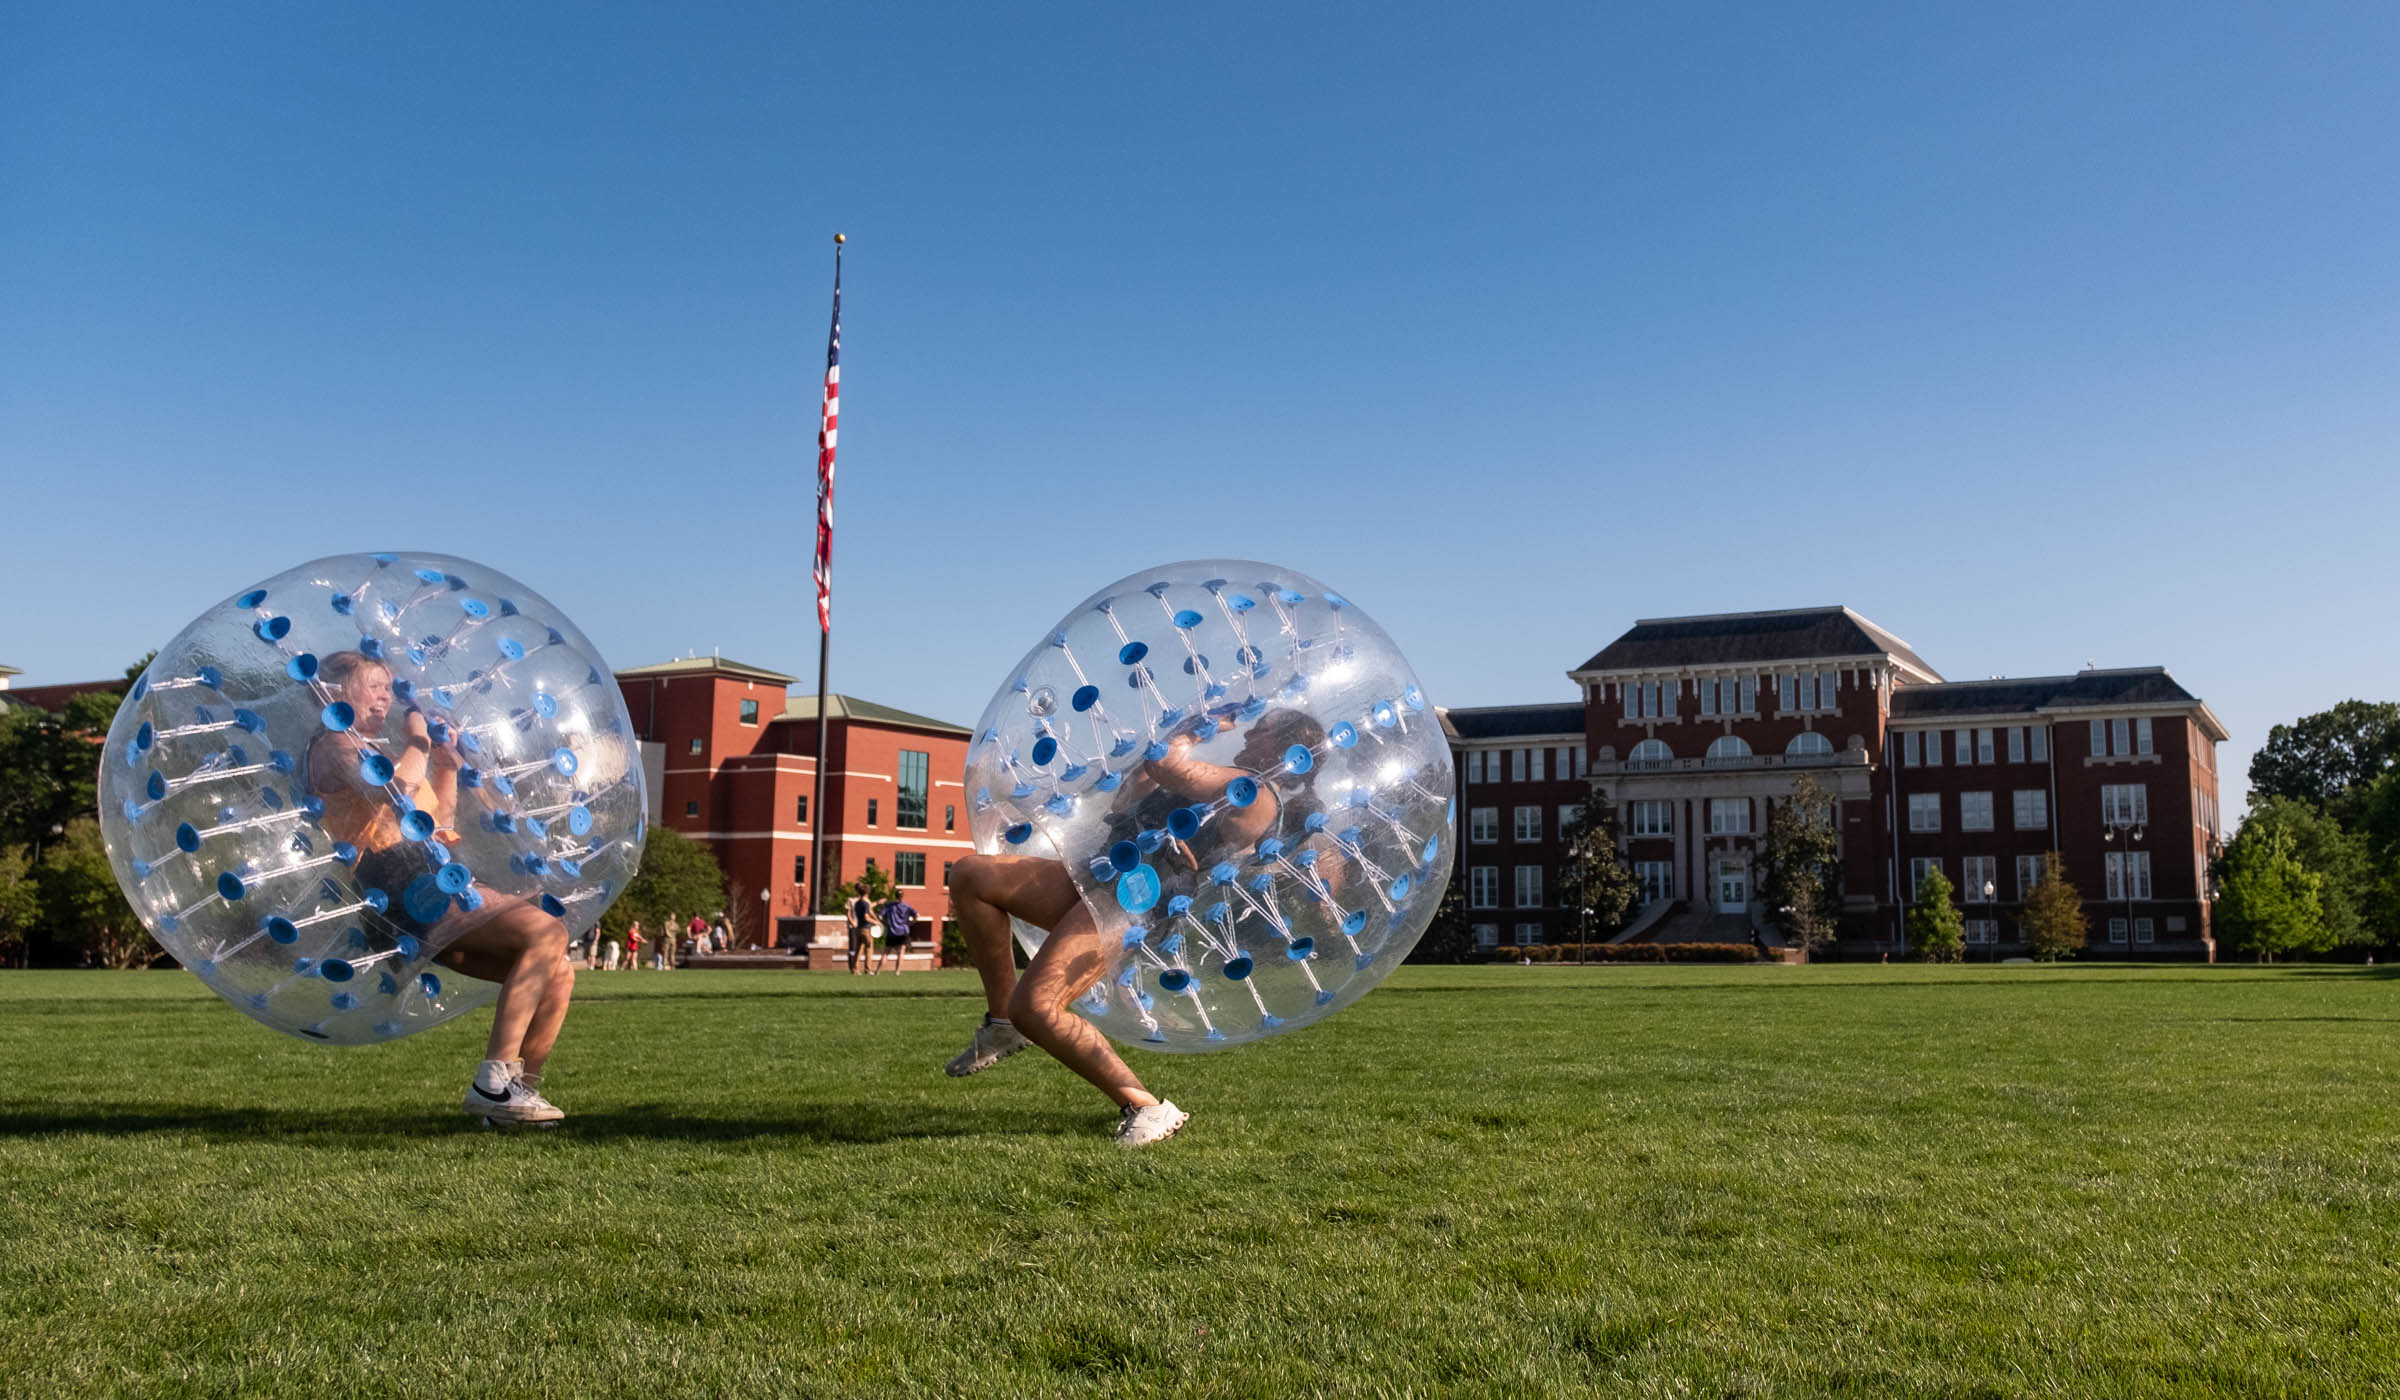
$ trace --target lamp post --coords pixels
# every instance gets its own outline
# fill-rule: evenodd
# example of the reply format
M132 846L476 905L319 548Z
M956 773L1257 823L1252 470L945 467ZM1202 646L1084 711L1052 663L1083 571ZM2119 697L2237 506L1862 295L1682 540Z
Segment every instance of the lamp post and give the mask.
M762 922L760 941L766 947L772 947L775 939L772 912L772 891L770 887L762 887L759 892Z
M1997 918L1988 918L1983 921L1991 925L1986 937L1987 963L1996 962L1997 930ZM1983 882L1981 890L1987 915L1991 913L1991 909L1996 893L1995 881L1988 879Z
M2126 946L2129 960L2133 957L2136 946L2133 915L2134 893L2132 857L2134 844L2145 841L2146 822L2112 816L2104 820L2104 842L2111 844L2120 858L2118 873L2126 910ZM2120 835L2127 837L2122 844L2117 843Z

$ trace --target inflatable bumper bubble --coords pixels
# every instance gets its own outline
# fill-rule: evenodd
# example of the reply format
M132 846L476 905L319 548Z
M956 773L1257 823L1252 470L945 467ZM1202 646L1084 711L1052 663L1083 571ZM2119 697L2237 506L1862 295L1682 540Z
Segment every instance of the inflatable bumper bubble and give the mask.
M380 553L319 559L248 588L197 618L158 653L117 711L102 763L100 816L112 866L130 902L160 944L234 1006L268 1026L304 1038L352 1045L387 1040L428 1028L490 1001L499 989L433 962L447 945L510 905L531 905L586 933L639 865L645 781L629 718L610 671L586 638L545 599L504 574L444 555Z
M1053 627L1011 674L977 723L965 778L977 851L1057 860L1071 875L1110 955L1108 971L1072 1005L1117 1041L1171 1052L1217 1048L1296 1029L1331 1014L1373 988L1404 958L1431 920L1448 880L1452 855L1444 839L1454 817L1452 763L1437 719L1397 647L1353 602L1298 572L1248 561L1199 561L1146 570L1098 592ZM1199 768L1232 775L1198 792L1184 776ZM1045 933L1018 921L1019 941L1037 951Z

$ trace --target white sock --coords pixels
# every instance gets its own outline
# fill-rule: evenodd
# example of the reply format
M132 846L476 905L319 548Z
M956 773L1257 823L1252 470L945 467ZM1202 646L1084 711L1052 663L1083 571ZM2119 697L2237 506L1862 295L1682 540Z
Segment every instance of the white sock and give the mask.
M1006 1017L993 1016L987 1013L984 1024L1013 1028L1011 1021Z
M476 1086L488 1093L496 1094L504 1091L516 1076L521 1066L521 1061L484 1060L479 1066L475 1079Z

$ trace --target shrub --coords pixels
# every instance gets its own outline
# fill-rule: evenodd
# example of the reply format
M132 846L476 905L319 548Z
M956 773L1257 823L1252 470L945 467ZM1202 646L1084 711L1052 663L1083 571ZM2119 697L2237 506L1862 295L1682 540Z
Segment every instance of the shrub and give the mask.
M1529 961L1538 964L1589 962L1594 963L1654 963L1677 962L1714 963L1747 963L1759 961L1761 955L1755 946L1745 943L1635 943L1619 944L1595 943L1584 945L1558 944L1488 949L1486 961L1507 964Z

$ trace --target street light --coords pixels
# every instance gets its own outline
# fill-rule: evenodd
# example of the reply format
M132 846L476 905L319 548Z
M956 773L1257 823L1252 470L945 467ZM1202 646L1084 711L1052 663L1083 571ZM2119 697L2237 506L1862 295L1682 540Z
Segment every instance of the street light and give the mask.
M2134 930L2132 845L2144 841L2146 834L2146 823L2140 820L2111 817L2104 820L2104 842L2114 844L2121 833L2129 838L2115 853L2120 856L2119 874L2126 910L2126 943L2129 961L2136 947Z
M1996 962L1997 931L1998 919L1987 917L1984 921L1992 926L1987 932L1986 942L1987 956L1987 963ZM1993 912L1991 908L1996 894L1996 886L1994 881L1988 879L1982 883L1982 902L1986 907L1985 911L1988 916Z

